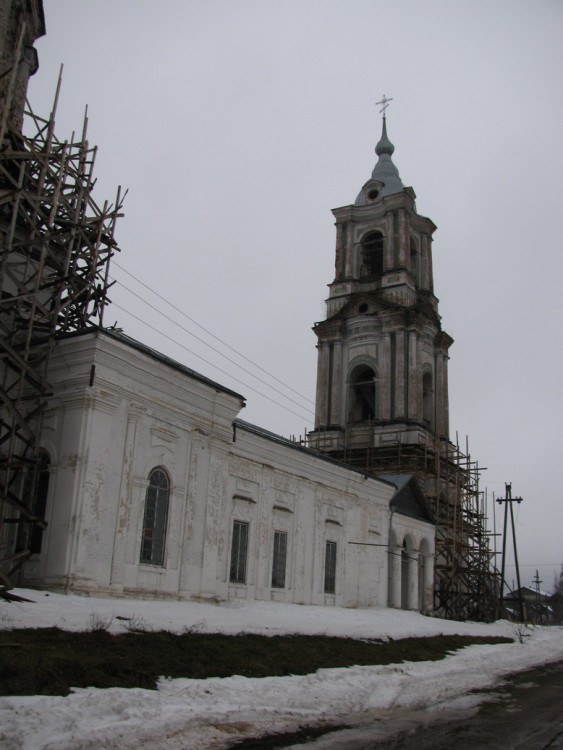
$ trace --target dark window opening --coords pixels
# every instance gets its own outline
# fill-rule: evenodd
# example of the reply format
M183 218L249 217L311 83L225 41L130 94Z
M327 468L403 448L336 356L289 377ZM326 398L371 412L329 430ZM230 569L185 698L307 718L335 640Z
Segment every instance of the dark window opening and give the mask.
M378 198L379 194L379 190L377 189L373 189L368 192L368 196L367 196L369 200L375 200Z
M273 564L272 571L272 588L285 588L286 567L287 549L287 532L275 531L274 536Z
M327 541L325 548L325 563L324 586L324 593L329 594L334 594L336 588L335 584L336 580L336 561L337 543L332 541Z
M168 475L162 469L154 469L149 476L149 485L146 492L142 539L140 562L158 565L164 565L164 559L166 531L170 489Z
M361 304L360 304L358 309L359 313L363 313L367 312L368 308L368 307L367 303L363 303Z
M384 265L384 237L380 232L377 231L369 233L361 242L362 261L360 276L364 277L375 277L383 275Z
M246 583L247 559L248 546L249 524L245 522L238 521L234 521L231 553L230 576L230 581L237 583Z
M376 375L370 367L366 366L360 366L353 371L350 384L350 397L349 422L358 422L372 420L376 418L377 407L376 394Z

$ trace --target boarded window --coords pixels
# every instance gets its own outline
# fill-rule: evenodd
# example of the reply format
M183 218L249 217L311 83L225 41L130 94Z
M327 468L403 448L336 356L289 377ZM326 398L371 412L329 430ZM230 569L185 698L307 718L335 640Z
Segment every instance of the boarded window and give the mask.
M326 541L325 554L325 564L324 587L324 593L331 594L335 594L336 568L336 563L337 543L333 541Z
M162 469L154 469L149 476L149 484L146 493L141 550L141 562L159 565L164 565L165 544L170 488L170 483L167 475Z
M287 546L287 533L282 531L275 531L274 536L273 562L272 573L272 588L285 588Z
M237 583L246 583L249 524L245 522L238 521L234 521L231 553L230 576L230 581Z

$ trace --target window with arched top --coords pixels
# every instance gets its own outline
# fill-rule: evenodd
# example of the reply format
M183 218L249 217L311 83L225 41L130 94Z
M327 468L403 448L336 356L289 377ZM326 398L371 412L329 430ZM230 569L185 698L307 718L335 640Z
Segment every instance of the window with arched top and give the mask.
M149 484L146 491L140 561L146 563L157 565L164 565L166 532L170 491L170 482L167 474L162 468L156 468L149 474Z
M377 231L373 231L364 236L361 242L361 258L360 277L377 277L383 275L384 265L384 238L381 232Z
M376 374L372 368L367 365L358 365L351 373L350 381L349 408L348 413L350 422L358 422L372 420L377 417L377 379Z

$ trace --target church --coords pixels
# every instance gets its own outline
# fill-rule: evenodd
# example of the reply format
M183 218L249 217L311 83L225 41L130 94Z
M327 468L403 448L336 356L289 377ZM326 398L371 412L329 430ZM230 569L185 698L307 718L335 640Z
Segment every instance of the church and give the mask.
M344 463L340 450L346 428L360 435L377 424L383 442L403 431L415 441L436 422L445 430L444 347L434 350L437 324L431 292L429 236L434 225L415 214L412 190L403 188L391 159L384 118L375 173L352 207L337 210L337 277L331 288L326 321L315 326L319 341L317 424L307 448L239 420L245 398L112 329L91 328L58 338L50 359L48 379L53 391L43 418L42 440L46 527L25 567L26 583L83 592L186 598L217 601L238 597L345 606L394 606L431 612L433 604L434 523L426 499L413 475L375 475ZM402 213L413 215L420 234L406 256L401 240L415 241L404 229L389 232L385 222ZM428 293L428 311L419 327L408 306L419 287ZM422 385L433 381L436 366L440 389ZM350 240L345 238L345 218L350 222Z
M384 97L381 135L376 145L376 165L353 203L332 211L336 221L335 277L329 286L325 320L315 323L318 357L315 424L304 444L279 436L239 418L246 398L97 320L102 272L97 265L86 286L63 292L45 366L39 422L35 408L7 460L3 492L4 520L15 508L16 516L0 528L0 552L6 582L18 567L18 584L87 594L184 599L219 602L238 598L345 607L389 606L449 616L465 615L450 604L460 595L465 604L478 588L472 581L448 579L452 533L449 514L458 501L447 490L460 484L450 472L456 468L448 432L448 350L453 340L442 329L433 287L432 250L433 221L417 214L413 188L404 186L393 160L394 147L388 136ZM14 197L11 221L5 209L0 234L5 256L14 260L12 273L2 278L4 300L21 300L26 281L18 276L28 245L6 230L9 224L30 231ZM1 428L16 433L10 421L21 415L32 384L28 368L21 404L5 384ZM10 372L21 366L13 354L22 314L2 318L6 356L14 359ZM44 228L47 272L57 261L52 237ZM97 232L107 243L107 265L112 255L113 228ZM50 307L43 297L26 319ZM19 468L35 462L34 482ZM7 147L2 155L8 167L16 157ZM89 237L85 235L82 264L88 263ZM42 18L41 2L29 0L30 7ZM9 195L11 171L5 166L5 189ZM31 253L25 268L37 263L37 253ZM14 130L24 115L16 110ZM21 449L29 432L28 453ZM470 541L471 531L464 528L464 541ZM25 564L9 567L16 557ZM65 245L61 234L56 251Z
M395 606L432 611L434 527L417 483L407 477L379 479L238 419L244 398L116 331L92 329L57 340L48 375L54 393L44 415L42 440L46 526L25 566L25 583L84 593L184 598L219 602L238 597L308 604L348 606L386 606L392 591Z

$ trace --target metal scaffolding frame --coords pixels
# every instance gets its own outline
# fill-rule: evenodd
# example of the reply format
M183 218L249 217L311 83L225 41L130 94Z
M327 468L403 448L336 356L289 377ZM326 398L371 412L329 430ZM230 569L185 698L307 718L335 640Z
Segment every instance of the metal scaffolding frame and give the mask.
M13 576L29 555L30 527L46 528L45 520L33 508L40 464L40 438L43 412L49 392L47 377L48 366L56 335L103 324L103 312L108 300L110 258L119 249L113 236L124 198L119 187L114 204L106 202L100 207L93 198L96 149L88 144L86 111L81 136L60 142L55 135L55 116L61 81L59 77L53 110L48 119L42 119L27 108L26 122L31 134L27 135L12 127L4 117L0 125L0 515L0 592L12 587Z
M344 448L336 452L329 435L324 446L322 433L316 433L310 444L334 458L374 476L385 474L414 474L428 499L436 525L434 584L436 614L449 619L491 621L498 616L498 573L495 562L495 552L491 544L493 533L488 528L488 501L486 492L480 492L479 483L481 470L476 462L471 459L467 443L465 451L460 449L457 437L455 444L448 440L430 437L425 443L414 444L398 442L379 446L375 439L378 424L371 421L360 445L350 443L346 430Z

